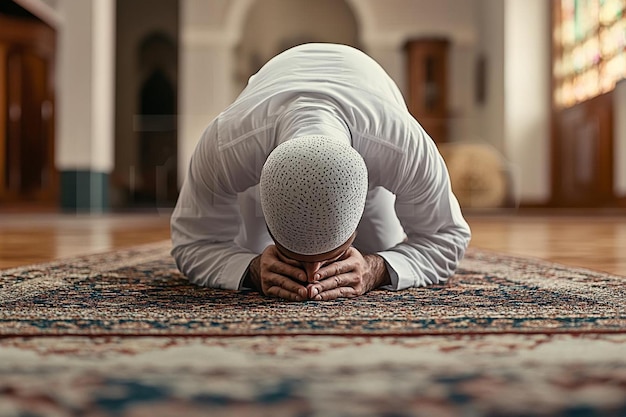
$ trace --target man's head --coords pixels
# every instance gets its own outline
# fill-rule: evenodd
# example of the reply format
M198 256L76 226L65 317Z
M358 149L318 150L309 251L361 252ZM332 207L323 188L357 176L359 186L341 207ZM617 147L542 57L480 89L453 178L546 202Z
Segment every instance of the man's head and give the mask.
M367 168L361 156L349 144L324 136L306 136L293 139L279 145L269 156L262 170L260 184L261 204L268 228L278 247L291 258L305 262L340 252L343 246L349 247L363 212L368 188Z

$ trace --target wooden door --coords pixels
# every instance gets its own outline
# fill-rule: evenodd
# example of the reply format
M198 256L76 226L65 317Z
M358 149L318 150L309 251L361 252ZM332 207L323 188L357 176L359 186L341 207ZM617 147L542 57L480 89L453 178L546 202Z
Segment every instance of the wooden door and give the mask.
M408 67L408 106L411 113L436 143L444 143L448 141L448 120L447 79L449 42L444 39L417 39L407 42L405 47Z
M53 69L54 34L51 29L40 23L2 17L0 21L0 25L5 25L0 33L0 203L38 202L54 203L57 195L57 182L54 164Z
M555 133L553 145L553 193L554 205L564 207L599 207L614 205L613 186L613 109L611 92L558 112L555 116Z

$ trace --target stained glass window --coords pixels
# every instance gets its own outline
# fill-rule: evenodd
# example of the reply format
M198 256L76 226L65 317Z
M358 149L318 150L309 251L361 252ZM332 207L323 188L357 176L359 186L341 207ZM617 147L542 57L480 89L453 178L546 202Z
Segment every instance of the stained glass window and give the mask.
M612 90L619 79L626 78L626 0L555 0L555 7L553 33L554 50L553 73L555 82L554 97L555 105L560 108L568 107Z

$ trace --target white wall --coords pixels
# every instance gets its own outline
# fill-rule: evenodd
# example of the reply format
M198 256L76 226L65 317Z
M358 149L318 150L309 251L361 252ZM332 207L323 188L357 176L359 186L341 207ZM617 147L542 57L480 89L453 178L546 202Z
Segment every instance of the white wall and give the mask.
M58 170L86 170L108 173L113 169L113 132L114 50L114 0L58 0L58 11L63 23L58 27L57 100L56 164Z
M63 17L64 23L58 30L58 41L56 101L57 107L56 162L58 170L71 169L91 169L91 107L92 93L91 89L92 69L91 53L92 35L91 29L92 19L92 10L91 3L78 0L63 0L59 5L59 12ZM80 53L81 58L76 59Z
M253 3L248 11L236 49L236 63L237 67L235 88L240 91L244 88L250 76L256 72L272 57L295 44L307 42L334 42L359 47L358 25L353 12L344 0L316 0L312 2L308 0L263 0Z
M486 64L486 91L485 101L476 108L476 121L475 141L490 144L500 152L504 152L504 92L505 88L504 81L504 63L505 59L504 52L505 44L504 40L505 34L504 20L505 4L504 0L480 0L477 5L477 28L479 35L478 53L484 57Z
M383 66L404 93L406 89L406 69L403 46L409 38L429 36L446 36L452 43L450 61L454 68L451 72L450 109L453 120L451 131L453 140L465 140L469 132L479 131L473 99L473 83L477 30L475 6L481 0L440 0L436 2L427 0L346 0L358 21L362 48ZM183 179L193 149L206 125L234 99L240 91L232 79L236 74L235 49L241 37L247 14L257 0L182 0L180 25L182 34L180 58L181 84L179 100L180 121L179 128L179 180Z
M359 3L365 3L361 6L367 9L366 14L371 17L369 32L366 36L376 37L375 32L383 32L377 37L396 38L403 38L407 36L440 36L451 37L455 41L474 41L476 36L476 26L474 20L475 0L387 0L383 1L377 0L355 0L351 2L355 7Z
M513 176L516 196L522 203L539 204L548 202L550 195L550 48L549 3L544 0L480 0L478 4L477 27L479 34L479 50L486 60L486 101L476 109L476 137L479 141L492 145L508 160Z
M209 122L231 103L237 93L233 87L235 70L234 59L234 49L240 29L241 22L233 21L232 14L239 14L243 20L243 13L237 11L248 7L251 1L247 0L232 1L216 0L180 0L179 86L178 107L179 113L178 136L178 182L182 182L186 175L189 161L198 140Z
M92 160L92 170L101 172L110 173L114 165L114 131L115 119L114 115L115 75L115 0L92 0L93 13L92 26L93 33L91 54L92 64L92 104L91 108L92 132L91 140L92 144L91 154Z
M549 164L550 142L550 79L551 69L549 40L550 36L549 3L544 0L506 0L504 22L505 31L504 100L504 119L505 129L503 149L511 162L518 184L519 196L524 203L546 203L550 197L550 168Z

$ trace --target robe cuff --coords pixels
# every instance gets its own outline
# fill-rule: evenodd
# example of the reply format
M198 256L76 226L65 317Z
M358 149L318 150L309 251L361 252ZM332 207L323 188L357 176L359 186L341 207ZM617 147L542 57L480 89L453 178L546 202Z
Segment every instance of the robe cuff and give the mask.
M383 286L379 288L396 291L401 290L415 286L417 279L411 279L412 270L408 264L405 256L396 252L390 251L383 251L383 252L376 253L384 259L391 281L391 285Z
M259 254L249 253L239 253L231 256L221 273L218 283L218 287L220 288L232 290L239 290L247 272L250 262Z

